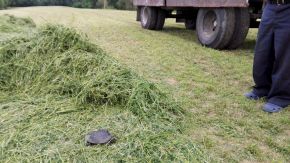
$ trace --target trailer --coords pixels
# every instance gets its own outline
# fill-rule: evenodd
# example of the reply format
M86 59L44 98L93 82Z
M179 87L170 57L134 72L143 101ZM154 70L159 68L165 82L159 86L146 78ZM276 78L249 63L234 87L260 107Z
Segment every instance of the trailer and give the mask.
M205 46L216 49L236 49L242 45L247 35L250 28L259 28L259 20L262 15L262 11L264 4L264 0L134 0L133 2L137 9L137 21L140 21L142 28L150 30L161 30L163 29L166 18L172 18L176 19L176 22L181 22L185 24L186 29L196 30L197 36L200 43Z

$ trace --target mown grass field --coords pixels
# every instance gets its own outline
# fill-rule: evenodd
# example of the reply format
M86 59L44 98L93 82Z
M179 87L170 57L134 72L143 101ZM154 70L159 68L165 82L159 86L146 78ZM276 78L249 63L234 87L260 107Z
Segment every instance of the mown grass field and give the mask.
M242 95L250 90L253 83L251 74L254 47L257 30L251 30L245 44L241 49L233 51L219 51L203 47L198 44L194 31L185 30L183 24L175 24L173 20L167 20L164 31L149 31L141 29L139 23L135 21L135 12L131 11L101 10L77 9L65 7L28 7L0 11L0 14L10 14L22 17L31 17L38 26L48 23L61 24L69 27L73 27L87 35L91 42L97 44L109 54L145 78L157 84L159 88L173 96L188 113L183 117L182 126L186 129L180 134L163 134L147 139L145 134L152 126L141 123L128 111L124 111L118 107L107 107L103 109L93 106L85 106L90 109L76 108L72 101L49 101L50 97L43 98L44 102L36 106L31 102L35 100L26 98L25 94L13 95L8 95L4 92L0 92L0 141L1 145L0 160L9 161L21 160L26 161L52 160L65 161L83 161L92 162L97 159L104 162L111 161L116 161L123 157L125 161L161 161L165 156L166 160L177 160L183 162L197 161L202 162L290 162L290 109L277 114L265 114L261 109L264 101L255 102L246 100ZM120 139L114 146L89 148L84 146L83 137L87 131L101 127L111 128ZM134 150L137 143L142 150ZM7 147L10 142L15 142L13 146ZM51 110L46 108L57 108Z

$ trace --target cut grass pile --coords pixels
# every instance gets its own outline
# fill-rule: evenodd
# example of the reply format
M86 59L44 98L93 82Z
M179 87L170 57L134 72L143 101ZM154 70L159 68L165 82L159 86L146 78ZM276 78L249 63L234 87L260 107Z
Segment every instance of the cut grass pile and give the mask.
M0 23L0 32L2 33L6 33L17 32L25 30L25 28L32 28L36 26L32 19L28 18L21 18L21 19L14 17L16 16L8 15L3 15L5 16L1 16Z
M9 32L10 36L0 42L0 113L1 117L0 124L0 161L57 161L134 161L138 162L159 161L181 161L186 160L203 161L209 160L197 146L182 136L183 126L182 120L185 115L183 109L169 96L164 93L155 85L139 76L131 70L125 67L109 56L99 47L91 43L84 37L74 30L60 26L47 25L38 29L34 27L34 23L21 18L17 18L6 15L0 17L0 33ZM85 147L83 140L85 134L89 131L103 127L107 128L118 137L117 143L111 146Z
M37 27L36 26L32 19L28 18L21 18L21 19L14 17L16 16L8 15L3 15L5 16L1 16L0 23L0 35L1 33L0 41L2 42L10 39L16 36L22 35L26 35L31 34L33 28ZM29 31L31 32L28 32Z
M17 37L3 43L3 46L0 52L1 56L0 90L5 91L13 91L22 92L36 96L50 94L66 97L75 98L76 103L81 104L110 105L118 105L128 108L136 115L145 118L156 116L156 111L161 115L168 116L168 121L174 121L175 117L180 116L181 107L171 104L167 96L160 91L155 85L143 79L130 70L122 66L116 61L104 53L101 49L85 40L73 30L60 26L53 26L49 25L40 29L34 36L29 38L23 37Z

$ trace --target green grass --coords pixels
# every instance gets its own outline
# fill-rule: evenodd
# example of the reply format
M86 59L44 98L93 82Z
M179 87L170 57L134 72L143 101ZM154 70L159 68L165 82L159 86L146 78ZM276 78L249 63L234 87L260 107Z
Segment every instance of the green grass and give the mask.
M261 108L264 101L255 102L244 99L243 93L249 91L253 85L252 74L253 51L257 30L251 30L245 44L241 49L233 51L219 51L202 47L198 44L194 31L185 30L183 25L177 24L170 20L166 22L166 28L162 31L149 31L141 29L139 23L135 22L135 12L108 10L100 10L74 9L63 7L35 7L0 11L18 16L30 17L39 25L47 23L58 23L75 28L87 34L89 39L95 43L120 62L155 84L163 91L171 95L179 102L186 112L181 122L182 134L160 134L156 147L156 135L150 138L146 138L146 131L150 132L154 123L145 125L129 110L124 110L117 107L111 107L104 109L96 109L94 105L90 105L88 110L81 107L74 108L74 102L67 99L51 102L53 97L46 97L41 105L35 106L25 93L17 98L4 92L1 93L1 123L6 122L5 127L11 129L1 135L1 142L18 141L26 135L31 138L40 131L43 139L35 138L35 140L26 138L18 144L19 148L11 151L14 157L8 158L21 159L26 153L28 159L33 157L37 160L64 159L91 161L95 159L106 161L118 160L123 157L129 161L151 160L155 162L155 158L170 160L174 158L183 162L195 160L201 161L234 162L289 162L290 158L290 130L289 109L277 114L270 115L262 112ZM110 147L87 148L83 146L82 138L86 132L101 127L114 126L113 130L117 137L121 138L120 142ZM134 136L147 141L136 141L129 136L128 132L134 131ZM24 134L15 129L17 125L26 129ZM142 148L143 154L130 150L138 147ZM64 136L67 140L64 146L61 140ZM44 109L48 106L55 109ZM150 146L152 150L146 150ZM166 128L167 124L161 128Z

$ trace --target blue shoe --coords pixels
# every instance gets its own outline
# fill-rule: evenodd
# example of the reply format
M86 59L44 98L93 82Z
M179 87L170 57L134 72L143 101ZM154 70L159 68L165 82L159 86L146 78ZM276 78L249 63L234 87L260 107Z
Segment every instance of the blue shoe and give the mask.
M282 107L268 102L268 103L265 104L263 108L263 111L270 113L276 113L281 111L285 108Z
M262 97L260 97L254 93L253 92L249 92L243 95L248 99L253 100L258 100Z

